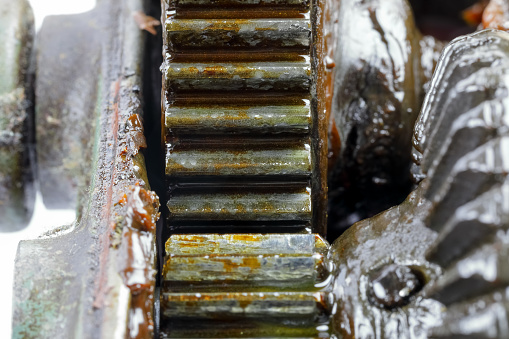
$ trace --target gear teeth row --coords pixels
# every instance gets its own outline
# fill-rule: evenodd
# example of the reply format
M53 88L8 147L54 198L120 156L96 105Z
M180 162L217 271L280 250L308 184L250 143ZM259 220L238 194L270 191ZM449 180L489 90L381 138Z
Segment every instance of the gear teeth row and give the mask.
M508 104L509 74L509 36L505 32L483 31L456 40L446 48L439 63L419 120L416 125L415 146L422 155L418 157L423 172L430 178L427 184L426 197L431 203L430 213L426 221L427 226L438 232L438 237L427 253L427 260L442 267L443 273L439 279L426 287L426 294L444 304L445 313L443 325L432 330L430 338L506 338L508 334L507 322L509 318L509 270L507 264L509 253L508 233L509 227L509 165L507 149L509 149L509 108ZM468 95L455 95L468 89ZM486 324L480 327L470 324Z
M166 244L166 263L164 267L161 303L162 313L166 327L163 331L167 337L210 337L214 338L276 336L327 336L327 333L320 333L319 327L328 323L331 302L330 295L322 290L330 278L330 269L326 256L328 245L321 237L310 234L203 234L199 235L173 235Z
M161 292L162 337L177 338L328 337L331 296L325 289L330 283L330 269L327 257L328 245L322 238L309 232L323 233L324 220L315 216L325 208L317 207L323 193L318 133L317 62L313 63L313 23L309 0L178 0L166 2L164 85L165 103L166 178L168 185L168 224L173 234L167 242ZM211 234L234 230L235 234Z
M317 133L315 94L316 73L312 61L312 15L308 1L294 0L224 0L213 1L180 0L167 2L165 29L165 61L163 68L166 157L166 174L168 186L168 224L172 232L187 233L203 229L206 233L223 232L226 228L241 232L251 231L278 232L283 227L286 232L299 232L305 229L323 233L313 222L320 186L314 178L321 154L316 150L318 142L313 141ZM272 14L261 18L263 11ZM216 17L210 18L212 12Z

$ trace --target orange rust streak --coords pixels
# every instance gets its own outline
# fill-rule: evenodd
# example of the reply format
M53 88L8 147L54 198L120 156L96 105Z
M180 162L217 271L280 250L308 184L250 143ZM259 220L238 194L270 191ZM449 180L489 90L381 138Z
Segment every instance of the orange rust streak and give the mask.
M241 264L237 263L234 262L229 259L215 259L214 261L222 263L223 265L224 272L228 273L232 273L233 272L241 266Z
M108 293L106 268L109 255L110 239L110 235L107 229L100 237L100 242L102 250L99 260L99 267L94 294L95 298L93 303L93 307L98 308L103 308L105 296ZM114 101L113 106L113 116L111 128L112 139L116 149L118 138L118 121L119 115L118 104L120 88L120 78L117 81L113 83L114 87L113 99ZM116 175L115 161L112 165L112 172L110 186L106 193L106 200L103 212L103 220L110 220L113 188Z
M242 261L243 266L248 267L249 267L252 269L258 269L262 266L261 265L259 258L253 257L245 257L247 258L243 258Z
M139 230L152 232L155 228L157 220L159 216L159 202L154 192L145 190L144 188L136 187L131 189L131 193L127 200L127 213L132 219L132 224L129 226Z
M232 236L232 240L235 241L243 242L244 241L258 241L259 239L260 238L256 235L242 234L237 234Z
M142 132L144 128L140 118L139 114L132 114L128 119L129 124L134 128L138 128L142 130Z
M127 203L127 198L128 200L127 194L124 193L122 197L118 202L117 204L124 205Z
M486 1L482 1L482 2L477 3L466 9L462 12L462 17L464 21L468 24L472 26L476 26L480 24L482 20L483 13L488 3Z

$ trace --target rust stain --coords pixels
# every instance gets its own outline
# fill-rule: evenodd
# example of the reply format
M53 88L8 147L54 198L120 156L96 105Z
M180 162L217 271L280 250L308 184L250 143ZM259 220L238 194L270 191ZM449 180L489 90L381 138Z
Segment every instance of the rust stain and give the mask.
M158 197L153 191L148 191L138 186L130 187L130 193L127 197L127 201L125 205L127 206L126 215L126 219L128 226L138 230L151 232L155 231L156 223L160 216L159 209L160 205Z
M206 76L212 76L221 74L227 74L228 72L227 68L223 66L209 66L204 68L203 74Z
M99 259L99 271L97 276L99 277L95 285L93 307L98 308L103 308L105 296L109 290L107 286L107 275L106 270L109 254L110 240L110 234L106 232L100 236L101 255ZM113 111L113 117L111 123L111 127L112 139L114 143L114 147L116 147L118 143L119 110L118 106L120 87L120 78L118 80L112 83L113 91L113 103L112 107ZM105 220L109 220L111 215L111 207L114 182L116 175L116 166L112 166L111 182L106 192L105 202L106 202L103 212L103 217Z
M116 203L123 206L124 205L127 203L128 198L126 193L124 193L121 199L118 199L120 200Z
M128 118L126 126L127 132L130 136L127 138L129 146L127 149L127 153L132 157L136 155L140 149L145 149L147 146L146 140L144 134L144 130L140 115L138 114L133 114Z
M236 234L232 236L232 241L237 242L255 242L260 240L260 236L256 235L246 234Z
M237 263L228 258L215 258L214 261L218 262L223 264L223 269L225 273L231 273L235 271L240 267L243 265L239 263Z
M238 303L240 307L244 309L249 306L252 302L252 300L246 299L240 299L242 300L238 300Z
M261 263L259 258L257 257L246 257L242 259L242 262L243 266L248 267L249 267L252 269L258 269L261 267Z

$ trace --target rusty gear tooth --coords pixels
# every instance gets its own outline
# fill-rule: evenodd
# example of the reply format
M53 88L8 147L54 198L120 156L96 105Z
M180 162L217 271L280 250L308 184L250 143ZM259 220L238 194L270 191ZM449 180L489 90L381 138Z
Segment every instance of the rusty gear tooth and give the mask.
M212 48L217 49L249 49L251 53L255 48L260 49L282 52L289 49L297 49L305 53L309 47L311 39L311 24L308 18L267 18L265 19L247 19L243 20L233 19L176 19L168 20L166 24L167 38L170 49L179 51L188 50L195 50Z
M243 106L223 106L215 105L204 108L199 106L174 106L168 109L165 114L165 123L167 136L171 131L178 134L204 135L205 136L210 134L237 133L241 135L249 134L253 129L260 130L265 130L268 135L276 133L284 134L305 135L309 132L311 115L309 101L307 100L301 105L261 106L257 107Z

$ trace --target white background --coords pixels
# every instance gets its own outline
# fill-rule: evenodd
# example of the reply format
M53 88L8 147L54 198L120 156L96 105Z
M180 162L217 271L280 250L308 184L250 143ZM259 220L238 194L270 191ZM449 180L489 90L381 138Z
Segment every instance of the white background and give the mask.
M10 338L12 331L11 325L12 315L12 287L14 263L14 259L19 241L23 239L34 239L47 230L55 227L72 223L75 218L75 212L72 210L46 210L38 193L37 195L35 209L31 222L28 227L19 232L13 233L0 233L0 290L2 294L2 302L0 302L0 338ZM39 29L45 16L51 15L70 14L84 12L93 8L96 0L29 0L33 9L35 18L36 29Z

